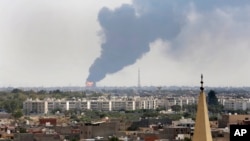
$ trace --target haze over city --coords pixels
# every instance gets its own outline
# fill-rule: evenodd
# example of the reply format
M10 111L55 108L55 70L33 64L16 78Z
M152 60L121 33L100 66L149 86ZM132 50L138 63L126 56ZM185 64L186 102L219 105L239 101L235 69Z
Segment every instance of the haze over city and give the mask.
M73 0L69 1L65 0L39 0L35 1L29 0L15 1L1 0L0 6L0 87L52 86L85 86L85 81L96 81L98 86L137 86L138 71L140 67L141 86L173 86L194 86L199 85L200 74L203 72L206 86L250 86L250 78L248 74L250 70L250 40L250 2L246 0L237 1L233 0L211 0L206 2L191 0L160 0L156 1L148 0L107 0L103 1L91 0Z

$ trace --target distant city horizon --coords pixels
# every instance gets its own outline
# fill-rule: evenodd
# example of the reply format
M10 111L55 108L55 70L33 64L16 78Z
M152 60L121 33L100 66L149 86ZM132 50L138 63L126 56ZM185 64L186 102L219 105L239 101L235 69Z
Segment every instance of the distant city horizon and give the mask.
M4 87L0 87L0 90L13 89L20 89L29 90L33 90L40 89L38 90L54 89L52 90L61 89L67 89L76 90L74 89L81 90L89 90L114 89L133 89L137 90L138 88L138 86L98 86L94 87L80 86L24 86L20 87L16 86L8 86ZM149 86L141 86L140 89L143 90L152 89L150 90L155 90L159 91L159 89L162 90L191 90L200 90L200 86L196 85L198 86L156 86L153 85ZM224 89L228 90L239 89L243 89L249 91L250 91L250 86L241 86L237 87L229 86L205 86L205 91L211 90L214 89Z

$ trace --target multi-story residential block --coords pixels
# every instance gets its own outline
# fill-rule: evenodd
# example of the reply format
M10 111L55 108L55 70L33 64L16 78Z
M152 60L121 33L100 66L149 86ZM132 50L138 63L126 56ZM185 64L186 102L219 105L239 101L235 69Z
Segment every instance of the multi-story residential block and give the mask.
M68 104L69 107L67 108L70 110L78 109L77 108L76 106L77 104L76 105L77 101L69 101Z
M48 101L41 100L37 99L35 100L29 99L27 100L23 103L23 105L24 113L29 114L33 113L38 114L44 114L45 112L45 115L48 111Z
M127 101L126 104L126 110L135 110L135 105L136 107L135 102L136 101Z
M102 101L102 108L100 108L104 111L111 111L112 110L112 106L111 103L112 105L111 101Z
M248 103L246 99L226 99L228 100L224 100L223 104L224 102L224 109L227 110L246 110L247 108L247 103Z
M95 101L97 100L93 101L90 101L90 109L95 110L101 110L102 108L102 102L100 101Z
M165 104L166 108L169 108L174 105L178 105L182 107L184 105L196 104L197 102L197 98L193 97L170 97L165 99L166 105Z
M86 101L81 101L80 104L80 109L85 110L90 109L90 101L84 100Z
M248 100L246 105L248 110L250 109L250 100L249 102Z
M113 111L126 110L126 101L118 100L114 101L111 102L112 106L112 109Z
M56 101L55 103L55 107L61 109L63 111L68 111L69 109L69 101Z
M176 105L176 99L174 98L167 98L166 101L167 105L165 106L168 107L168 108L174 105Z
M33 113L47 113L57 109L60 109L61 111L76 110L74 109L83 110L90 110L111 111L129 110L146 109L156 109L158 106L158 99L154 97L140 97L136 96L138 97L127 98L129 97L114 97L110 99L102 98L104 97L89 100L85 99L72 99L68 100L64 99L51 99L37 100L27 99L23 104L23 110L24 110L26 114Z

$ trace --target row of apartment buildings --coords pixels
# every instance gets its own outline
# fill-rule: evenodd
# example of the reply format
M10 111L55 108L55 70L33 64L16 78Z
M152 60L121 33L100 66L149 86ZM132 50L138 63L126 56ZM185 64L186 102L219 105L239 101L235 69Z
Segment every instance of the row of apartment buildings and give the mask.
M165 97L161 98L153 97L142 97L136 96L138 97L127 98L129 97L113 97L108 99L104 97L100 97L95 99L72 99L68 100L64 99L50 99L50 98L42 100L36 99L28 99L23 102L23 109L26 114L32 113L45 114L50 112L56 109L60 109L61 111L65 111L77 109L82 110L90 110L113 111L127 110L150 109L155 109L158 107L166 107L166 109L170 109L174 105L180 105L181 107L184 105L197 104L197 97ZM242 98L235 98L221 97L217 100L223 105L225 110L245 110L250 109L250 99Z
M240 98L224 97L220 97L219 96L218 101L221 105L223 105L225 110L245 110L250 109L250 99L246 98ZM169 98L165 99L165 105L168 109L169 108L174 105L180 105L182 107L184 105L196 104L197 102L197 98L193 97L176 97L172 98Z
M197 102L197 99L193 97L179 97L171 98L167 97L163 98L151 97L153 96L147 97L142 97L138 96L132 97L128 97L124 96L126 97L113 97L109 98L103 97L99 97L95 99L72 99L68 100L64 99L56 99L50 98L42 100L36 99L27 99L27 100L23 102L23 109L25 114L35 113L40 114L44 114L49 113L54 110L56 109L60 109L61 111L76 110L74 109L83 110L91 110L112 111L128 110L149 109L155 109L158 107L166 107L168 110L171 106L175 105L179 105L181 106L186 105L193 104Z
M218 98L218 102L222 105L223 105L225 110L249 110L250 108L250 99L248 98L239 98L227 97L223 96ZM164 102L166 107L169 108L174 105L180 105L182 107L184 105L197 104L197 98L193 97L174 97L170 98L166 98Z
M244 98L220 98L218 99L221 104L223 105L225 110L245 110L250 109L250 99Z
M83 110L90 110L111 111L129 110L146 109L155 109L158 107L157 98L149 97L145 97L147 98L127 99L129 100L119 99L109 99L111 100L105 99L98 99L94 100L80 99L76 100L76 99L67 100L63 99L46 99L42 100L36 99L35 100L31 99L27 99L27 100L23 102L23 109L25 114L35 113L38 114L44 114L49 113L54 110L56 109L60 109L61 111L76 110L74 109Z

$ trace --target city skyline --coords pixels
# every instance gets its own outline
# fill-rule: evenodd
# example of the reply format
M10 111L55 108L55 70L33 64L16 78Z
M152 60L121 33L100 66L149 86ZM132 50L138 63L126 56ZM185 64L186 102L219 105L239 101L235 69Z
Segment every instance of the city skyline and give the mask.
M148 0L117 0L96 1L91 0L81 1L34 1L28 0L14 1L2 0L0 6L0 87L36 87L43 86L47 87L62 86L85 86L85 82L89 78L97 80L97 86L138 86L138 68L140 68L140 86L197 86L200 74L203 73L206 81L206 86L250 86L250 78L248 74L250 67L250 57L248 53L250 49L250 42L248 38L250 34L250 14L250 2L243 0L241 2L212 0L205 3L191 0L185 1L178 1L160 0L156 2ZM94 61L103 59L106 52L109 56L113 54L117 57L100 61L101 65L96 65ZM113 63L118 65L112 70ZM97 66L92 71L90 66ZM97 79L93 76L103 76ZM109 50L104 50L107 45ZM132 34L134 37L129 38Z

